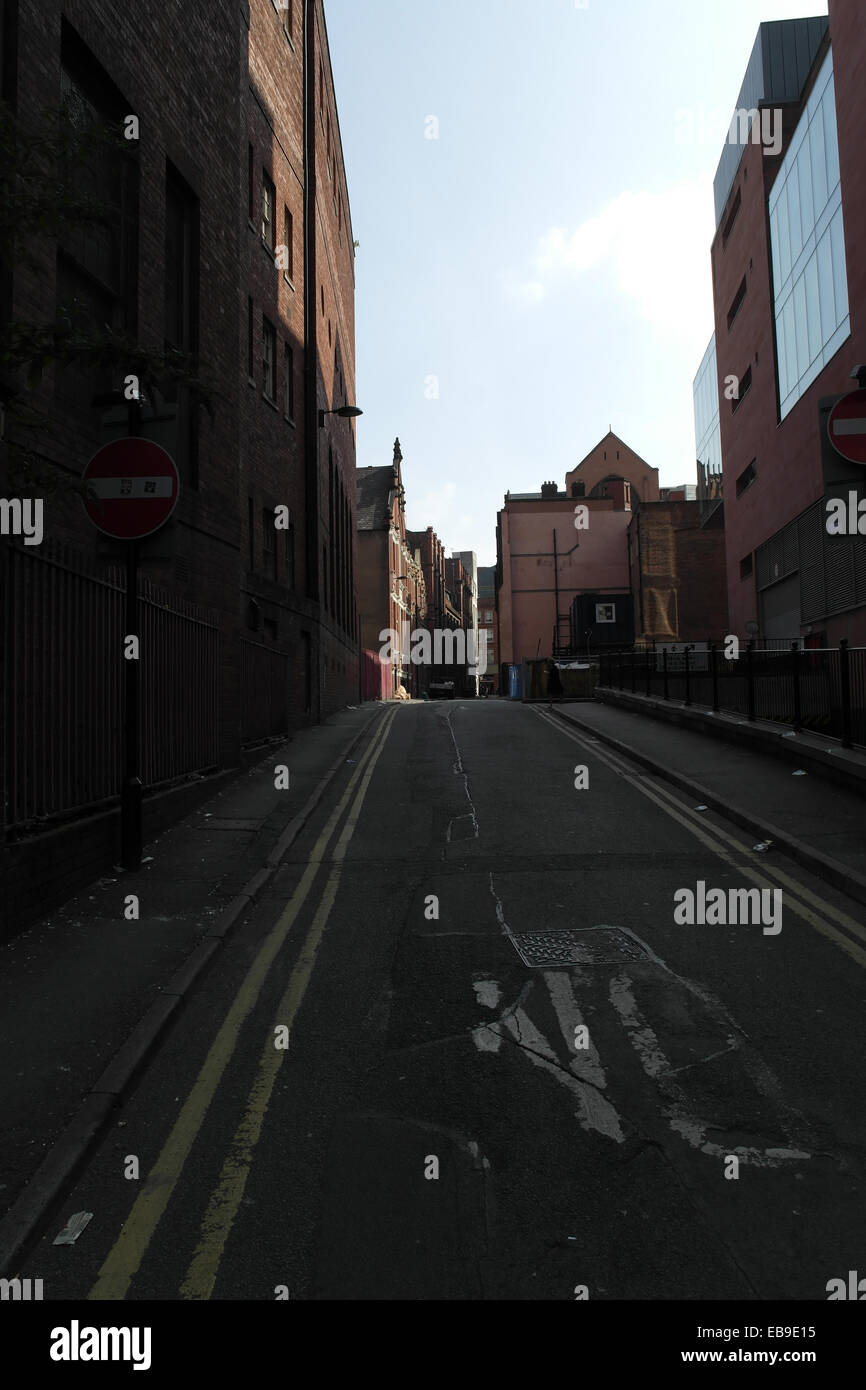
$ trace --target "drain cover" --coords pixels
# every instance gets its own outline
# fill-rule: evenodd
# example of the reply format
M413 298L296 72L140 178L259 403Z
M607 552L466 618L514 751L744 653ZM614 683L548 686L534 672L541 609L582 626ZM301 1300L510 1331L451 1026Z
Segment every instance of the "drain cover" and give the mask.
M620 929L613 927L599 927L590 929L541 931L512 934L513 943L525 965L539 967L574 964L599 964L648 959L647 954L636 940Z

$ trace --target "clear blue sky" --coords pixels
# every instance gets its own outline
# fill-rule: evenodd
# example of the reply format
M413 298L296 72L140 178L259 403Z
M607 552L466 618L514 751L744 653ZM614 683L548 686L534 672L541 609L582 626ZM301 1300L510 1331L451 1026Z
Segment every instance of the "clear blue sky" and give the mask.
M447 549L474 549L483 565L495 561L495 517L506 491L537 491L545 479L559 482L610 428L660 471L661 485L696 481L692 383L713 328L709 251L714 228L712 183L759 22L827 14L826 0L594 0L584 8L566 0L325 0L357 256L356 331L359 466L389 464L396 435L401 441L409 526L434 526ZM438 139L424 138L431 115L438 120Z

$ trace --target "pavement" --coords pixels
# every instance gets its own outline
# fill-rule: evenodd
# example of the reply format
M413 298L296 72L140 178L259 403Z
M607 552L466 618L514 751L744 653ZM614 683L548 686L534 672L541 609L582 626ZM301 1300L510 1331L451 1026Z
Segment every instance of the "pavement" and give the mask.
M280 750L150 847L141 874L110 877L0 950L0 1041L11 1058L0 1092L5 1115L0 1274L45 1279L46 1299L274 1299L435 1299L630 1300L825 1299L827 1281L857 1269L866 1236L866 1128L862 1108L862 1022L866 1000L865 916L841 889L774 849L755 851L729 816L670 779L696 775L720 808L730 798L766 832L770 823L856 873L862 800L833 811L839 789L752 756L732 772L733 749L632 717L625 759L622 712L584 704L550 710L503 701L452 701L352 709ZM673 894L697 882L784 887L784 929L770 935L758 924L680 925ZM66 1218L84 1210L94 1216L74 1247L51 1244ZM290 792L274 791L274 766L290 765ZM123 917L130 892L141 896L141 921ZM846 844L827 846L829 815ZM575 787L575 765L589 768L586 789Z
M697 803L716 810L763 842L772 842L766 853L785 853L862 903L866 903L866 779L861 792L823 773L827 764L814 761L817 750L832 755L834 766L866 777L866 750L827 748L827 740L815 735L772 729L773 738L785 740L785 760L747 745L737 746L698 727L667 723L643 712L614 704L587 701L551 705L555 714L690 794Z
M145 845L141 870L132 874L119 867L0 947L0 1047L5 1058L15 1060L0 1076L0 1110L4 1116L0 1186L0 1275L13 1264L22 1239L49 1215L55 1201L100 1132L120 1096L129 1088L186 997L243 913L257 900L331 781L352 762L358 745L382 713L381 705L369 704L342 712L271 747L254 766L184 820ZM274 768L289 767L289 788L276 790ZM29 1193L11 1220L4 1220L26 1185ZM128 918L130 894L139 898L139 919Z

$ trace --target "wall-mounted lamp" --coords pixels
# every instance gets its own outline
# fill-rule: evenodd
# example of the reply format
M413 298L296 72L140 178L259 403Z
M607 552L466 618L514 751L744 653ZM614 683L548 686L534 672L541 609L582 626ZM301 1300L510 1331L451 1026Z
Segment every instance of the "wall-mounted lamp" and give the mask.
M362 415L363 411L356 406L350 406L346 405L333 410L319 410L319 429L325 428L325 417L330 414L336 415L342 418L355 418Z

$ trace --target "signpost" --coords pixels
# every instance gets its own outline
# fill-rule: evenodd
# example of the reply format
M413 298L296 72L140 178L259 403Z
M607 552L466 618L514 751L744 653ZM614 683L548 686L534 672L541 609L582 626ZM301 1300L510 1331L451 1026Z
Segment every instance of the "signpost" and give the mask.
M848 393L837 400L830 412L828 419L828 436L837 453L850 462L866 466L866 390L862 388Z
M99 449L84 469L85 508L93 524L104 534L124 543L126 550L125 637L139 638L138 587L138 542L159 529L170 518L179 498L179 476L172 458L158 445L134 433L140 426L140 405L137 401L130 406L130 437L115 440ZM121 862L126 869L140 869L142 842L142 784L140 774L140 676L139 651L125 661L124 776L121 794Z

